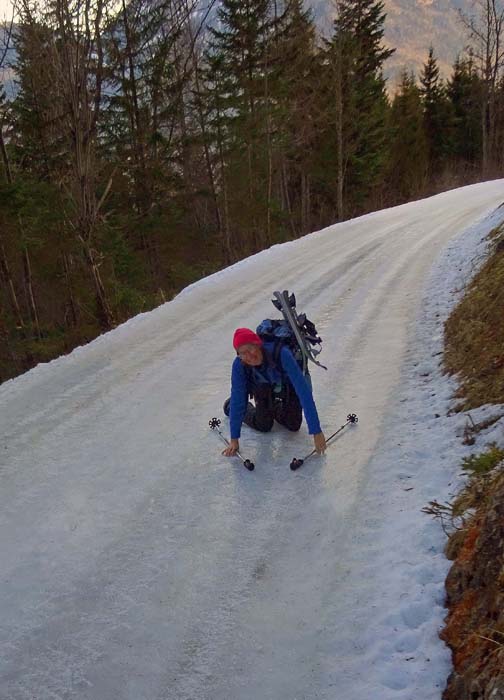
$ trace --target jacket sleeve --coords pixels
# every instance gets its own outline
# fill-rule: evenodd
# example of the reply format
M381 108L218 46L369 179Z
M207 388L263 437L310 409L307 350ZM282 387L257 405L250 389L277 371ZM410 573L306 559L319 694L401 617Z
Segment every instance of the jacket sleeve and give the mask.
M313 397L311 389L308 382L303 374L292 353L288 348L284 346L281 352L281 360L282 366L293 386L299 399L308 425L309 433L313 435L322 432L316 407Z
M232 364L231 381L230 421L230 431L231 439L239 439L241 434L241 427L246 411L248 398L247 385L247 380L243 364L237 356Z

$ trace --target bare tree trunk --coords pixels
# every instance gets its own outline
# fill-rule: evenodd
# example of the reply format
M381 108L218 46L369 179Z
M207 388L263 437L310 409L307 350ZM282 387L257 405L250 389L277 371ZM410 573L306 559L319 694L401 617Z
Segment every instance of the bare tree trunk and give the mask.
M481 127L482 149L482 172L484 176L487 175L489 168L488 130L489 119L488 108L488 97L485 96L483 100L481 115ZM487 93L486 87L484 93Z
M223 230L223 222L218 200L217 191L215 181L214 170L212 164L208 143L208 139L205 121L200 101L198 97L197 106L198 118L203 141L203 145L206 167L209 180L214 208L215 216L219 233L222 234ZM199 78L196 77L196 88L199 94L200 89L199 84ZM197 77L197 67L196 69L196 75Z
M85 256L92 274L94 283L96 299L100 323L103 329L107 330L111 328L114 322L113 315L109 305L105 289L101 277L99 269L101 262L96 251L91 248L87 242L81 239Z
M252 152L252 145L248 142L247 147L248 182L248 190L249 204L252 210L250 217L251 219L251 227L253 247L255 252L261 249L261 243L255 208L253 181ZM245 247L242 246L242 253L246 251L248 252L248 239L245 243Z
M264 74L265 72L265 96L264 94L266 109L266 142L267 164L267 195L266 230L266 244L271 243L271 217L272 195L273 171L273 161L271 137L271 117L269 91L269 63L268 46L266 46L265 65ZM275 13L277 9L275 4Z
M343 107L342 64L342 54L340 41L338 38L338 53L336 61L336 72L335 99L336 121L337 155L337 169L336 194L337 218L339 221L343 220L344 214L344 200L343 196L344 186L344 151L343 128Z
M237 259L236 238L231 231L227 177L222 126L220 105L217 103L215 107L216 112L217 150L219 159L220 179L223 203L221 223L222 239L225 264L229 264ZM217 190L215 194L217 199Z
M262 250L262 236L257 219L254 185L255 181L253 163L253 145L249 137L247 141L248 184L250 205L252 209L251 215L252 233L252 239L255 250ZM251 138L255 132L256 126L256 109L253 91L253 69L249 60L247 69L248 75L248 92L247 97L249 114L248 114ZM247 247L248 241L245 241Z
M9 295L12 310L16 320L17 328L20 329L24 329L24 324L20 307L17 297L6 254L2 241L0 239L0 273L7 287Z
M310 186L309 175L303 171L301 174L301 211L302 229L302 233L308 233L311 229L311 216Z
M4 357L6 357L13 363L14 367L17 367L17 359L12 350L10 342L10 335L5 319L6 315L0 299L0 347L3 352ZM10 375L5 376L0 374L0 384Z
M223 225L225 262L228 264L236 259L235 241L230 229L229 203L225 160L223 150L222 136L220 126L220 118L218 118L218 147L220 160L222 188L224 207L224 214Z
M290 197L289 188L289 182L287 170L287 165L284 158L282 162L281 173L281 179L282 197L284 205L284 209L288 212L289 222L292 233L294 237L298 237L298 232L295 223L292 208Z
M5 144L3 133L3 128L4 122L3 117L0 121L0 150L5 170L6 179L9 184L12 184L13 180L8 155Z
M131 101L131 112L132 135L136 168L135 177L137 205L139 212L144 214L150 209L150 204L149 189L147 179L146 156L144 142L144 134L145 130L142 122L137 91L137 81L135 73L131 29L127 10L125 0L122 0L122 12L125 31L126 43L126 52L129 77L128 82L130 87Z
M71 317L71 321L70 326L75 327L78 325L79 317L77 305L75 299L72 281L71 277L70 266L67 255L65 252L63 255L63 266L65 278L66 285L68 293L68 298L69 306ZM65 319L66 321L66 314Z
M105 0L96 0L91 18L89 1L77 9L77 17L71 14L66 0L57 0L57 12L58 30L63 38L61 47L54 45L54 58L60 70L61 86L69 101L68 128L70 139L73 170L72 192L76 208L76 215L72 223L78 239L82 244L94 285L99 319L103 329L107 330L113 326L113 317L99 270L99 256L92 247L92 240L95 235L105 195L98 203L95 190L96 155L96 130L101 108L101 89L103 76L102 23Z
M301 230L302 234L307 232L306 224L307 216L307 178L306 174L303 169L300 175L301 200L300 207Z
M498 161L497 150L497 125L498 113L497 109L499 86L499 79L502 71L502 67L504 60L504 54L501 47L502 39L504 16L504 9L498 8L496 0L486 0L490 3L489 12L489 19L491 39L490 48L490 58L488 74L489 75L490 91L488 103L489 115L489 126L488 147L489 159L491 162L492 172Z
M177 113L182 145L182 168L184 184L184 190L189 199L193 200L195 182L194 182L192 158L193 154L189 142L189 136L190 134L187 123L187 109L184 80L185 74L184 75L183 56L179 55L178 48L178 44L175 40L174 45L174 67L177 78L178 88ZM197 211L196 206L191 206L192 213L195 218L197 226L199 226Z
M269 245L271 241L271 217L272 195L273 171L273 162L271 146L270 139L268 138L267 150L268 152L268 173L267 196L267 210L266 233L266 244Z
M138 104L136 111L134 105L129 104L126 110L128 115L131 138L133 146L133 170L132 174L134 194L134 207L138 215L146 216L148 207L144 206L149 198L145 196L143 179L142 175L145 171L144 152L143 147L139 149L139 115ZM151 246L151 242L146 236L142 227L140 227L140 242L141 250L145 251L151 274L155 276L155 268L157 267L153 262ZM130 78L128 79L126 75L126 67L121 60L120 68L122 80L124 86L130 81L133 85L132 91L136 96L136 92L134 70L131 78L131 72L132 68L130 64ZM125 87L123 87L126 96L129 90ZM117 46L118 54L120 50Z
M306 232L310 232L312 230L311 211L311 186L309 173L306 177Z
M12 173L3 135L3 131L8 107L4 104L2 104L2 112L0 116L0 151L4 165L7 182L12 185ZM10 46L14 24L14 17L15 9L13 5L12 10L12 18L9 24L5 23L1 28L3 31L3 49L0 53L0 69L3 68L8 52ZM0 101L3 102L5 95L0 84Z
M23 252L23 261L25 284L32 325L35 328L36 334L39 340L42 338L41 334L37 308L33 287L33 283L30 260L27 247L25 245Z
M219 235L223 239L224 237L224 227L218 197L214 171L209 146L209 142L207 126L201 101L201 93L200 70L198 59L198 53L196 44L197 34L194 30L192 22L188 20L187 29L192 49L190 55L192 67L194 84L196 91L196 98L194 102L196 107L196 112L199 128L201 133L207 174L209 181L215 218ZM186 1L184 8L188 16L190 12ZM229 257L229 250L226 255Z
M472 42L471 48L472 53L479 64L479 71L483 82L481 130L482 140L482 170L484 175L492 175L497 155L497 100L504 62L503 34L504 30L504 9L500 4L500 0L475 0L474 5L479 7L479 14L467 15L459 9L459 15L467 31Z

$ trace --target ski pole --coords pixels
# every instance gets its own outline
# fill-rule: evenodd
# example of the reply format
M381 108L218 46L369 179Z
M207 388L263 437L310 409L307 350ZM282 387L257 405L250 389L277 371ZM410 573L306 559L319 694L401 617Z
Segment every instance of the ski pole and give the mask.
M326 440L326 445L349 424L354 424L358 422L358 418L356 414L348 414L346 423L344 424ZM308 459L316 453L316 449L314 449L302 459L294 458L293 459L290 464L290 469L294 471L300 468L304 463Z
M209 421L209 425L212 430L216 430L219 436L224 443L228 446L230 446L230 444L219 428L221 424L221 420L215 417ZM241 460L246 469L250 471L254 471L255 465L248 459L244 459L241 454L237 450L236 454Z

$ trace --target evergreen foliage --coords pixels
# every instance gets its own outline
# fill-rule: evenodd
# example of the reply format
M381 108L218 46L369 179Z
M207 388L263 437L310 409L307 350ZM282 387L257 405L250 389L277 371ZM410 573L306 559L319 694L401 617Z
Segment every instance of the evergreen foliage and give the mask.
M243 253L258 250L271 242L271 227L268 217L271 213L272 124L274 105L271 93L274 72L273 39L277 19L271 16L270 0L223 0L218 10L219 28L211 28L211 36L206 54L206 82L215 106L211 115L216 137L214 148L219 153L222 177L234 187L226 190L226 228L235 232L232 248Z
M272 111L271 130L275 153L275 189L281 213L281 221L291 234L297 235L310 231L311 211L313 158L316 136L315 116L318 104L319 76L315 26L311 12L303 9L303 0L288 0L276 24L272 52L273 72L270 83L270 91L275 105Z
M462 463L463 470L473 476L480 476L489 474L497 466L504 461L504 450L498 447L496 443L489 444L488 450L478 455L472 454L468 457L463 458Z
M339 0L337 7L338 13L334 23L334 32L330 41L326 42L326 63L329 81L327 94L329 101L327 112L331 115L329 123L337 137L334 147L326 152L324 170L329 167L329 160L339 164L336 180L336 188L340 187L343 191L337 206L338 217L361 210L373 200L372 195L383 174L387 159L387 124L389 107L382 70L384 61L395 51L383 45L385 15L383 2L374 0ZM336 94L336 109L331 105ZM329 143L331 139L329 132L326 137Z
M323 41L303 0L222 0L213 27L202 26L189 0L91 0L35 0L21 3L21 19L15 30L17 96L10 101L0 92L0 381L75 347L135 313L154 307L194 280L258 250L355 215L479 179L504 166L504 79L501 63L481 63L482 45L476 41L475 54L459 58L447 83L441 80L432 48L418 81L405 72L393 98L388 93L382 67L394 50L384 44L385 4L377 0L337 0L332 36Z
M391 137L390 156L388 178L392 191L402 199L407 200L417 197L424 191L427 178L427 172L429 149L424 124L424 115L420 90L417 85L414 76L404 70L398 90L393 100L390 119Z
M423 101L424 129L427 142L429 169L431 177L435 176L451 154L452 148L450 137L450 131L452 116L444 84L440 79L437 61L434 55L434 49L430 47L428 58L422 69L420 77L420 93Z
M482 153L481 130L482 111L481 106L481 84L471 58L463 59L459 57L455 62L452 76L447 85L447 95L453 111L452 132L453 153L456 158L475 167L477 163L481 162Z

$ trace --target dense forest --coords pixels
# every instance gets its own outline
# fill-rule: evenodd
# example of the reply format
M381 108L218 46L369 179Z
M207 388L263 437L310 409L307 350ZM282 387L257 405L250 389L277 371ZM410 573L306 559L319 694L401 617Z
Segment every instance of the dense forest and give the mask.
M337 12L330 37L322 38L301 0L214 0L204 7L192 0L19 0L17 22L5 25L0 67L9 60L8 46L14 47L15 94L9 98L0 84L0 382L70 350L139 312L154 308L191 282L259 250L356 215L502 174L504 157L503 9L497 0L476 0L472 17L464 17L470 49L456 60L450 79L441 80L435 53L431 48L419 77L405 71L393 96L383 76L384 64L393 52L382 42L386 18L383 2L372 0L335 0Z

